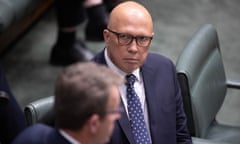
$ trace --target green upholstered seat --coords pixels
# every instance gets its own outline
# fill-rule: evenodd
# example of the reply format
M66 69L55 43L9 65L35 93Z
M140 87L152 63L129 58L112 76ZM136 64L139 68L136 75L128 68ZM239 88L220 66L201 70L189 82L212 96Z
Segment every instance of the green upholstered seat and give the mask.
M188 119L188 127L190 131L192 136L202 138L209 139L220 142L226 142L231 143L240 144L240 127L234 127L226 125L222 125L215 119L216 115L221 107L225 98L226 93L228 88L235 88L240 89L240 83L236 82L231 82L226 79L225 73L217 32L215 28L211 24L207 24L202 27L193 37L188 44L183 50L177 61L177 69L179 81L182 91L185 111Z
M32 125L36 123L42 123L53 126L54 124L54 113L53 109L54 103L54 96L50 96L48 97L42 98L33 102L29 103L24 109L24 112L26 119L28 125Z

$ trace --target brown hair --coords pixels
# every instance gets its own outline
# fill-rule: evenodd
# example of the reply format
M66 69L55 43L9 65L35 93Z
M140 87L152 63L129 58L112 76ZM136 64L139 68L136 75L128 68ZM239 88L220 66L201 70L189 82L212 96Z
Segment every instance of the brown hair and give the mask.
M124 79L114 72L105 66L96 64L92 62L86 62L74 64L65 68L58 78L56 82L55 93L55 104L56 126L62 128L73 129L71 130L81 129L89 117L93 114L99 114L100 118L104 118L106 112L106 108L109 94L109 90L110 86L114 85L118 86L123 83Z

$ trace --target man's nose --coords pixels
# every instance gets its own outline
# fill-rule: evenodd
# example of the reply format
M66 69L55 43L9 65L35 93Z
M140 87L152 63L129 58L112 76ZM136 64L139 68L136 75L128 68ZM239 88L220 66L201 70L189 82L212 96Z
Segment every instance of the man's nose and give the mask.
M129 46L128 50L131 51L136 52L138 49L137 41L136 38L133 38L132 42L129 44Z

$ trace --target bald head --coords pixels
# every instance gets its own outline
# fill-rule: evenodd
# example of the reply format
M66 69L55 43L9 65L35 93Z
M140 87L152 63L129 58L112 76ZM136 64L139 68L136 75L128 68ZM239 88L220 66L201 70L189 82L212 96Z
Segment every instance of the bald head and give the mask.
M110 59L118 68L127 73L130 73L139 68L143 65L147 56L149 51L152 38L154 35L152 18L150 14L146 8L140 4L136 2L132 1L127 1L119 4L113 9L109 17L109 21L108 28L103 31L104 39L107 51L107 54ZM146 44L147 42L147 46L142 46L142 44ZM126 45L126 41L131 42Z
M121 3L113 9L109 17L109 23L108 27L110 28L114 28L117 27L121 29L121 28L126 26L131 26L131 25L136 28L136 26L141 26L145 25L148 30L152 32L153 28L153 24L151 15L145 7L138 3L133 1L128 1ZM139 28L138 31L140 31Z

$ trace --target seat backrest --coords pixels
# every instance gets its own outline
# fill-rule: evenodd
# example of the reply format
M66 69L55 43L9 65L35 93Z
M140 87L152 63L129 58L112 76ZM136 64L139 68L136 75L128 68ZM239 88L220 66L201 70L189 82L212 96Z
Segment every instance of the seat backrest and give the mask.
M29 103L24 109L24 112L26 119L28 125L32 125L36 123L44 123L48 125L54 125L54 113L53 109L54 101L54 96L50 96L48 97L42 98L33 102Z
M217 32L215 28L212 25L208 24L202 27L194 36L183 50L178 58L176 66L180 83L182 90L183 98L186 112L188 120L188 126L190 129L193 128L191 133L198 137L204 137L206 135L207 129L213 121L223 102L225 97L227 87L226 86L226 80L225 73L220 50Z

